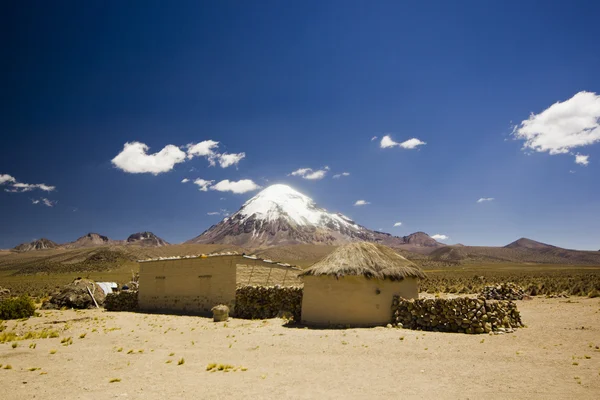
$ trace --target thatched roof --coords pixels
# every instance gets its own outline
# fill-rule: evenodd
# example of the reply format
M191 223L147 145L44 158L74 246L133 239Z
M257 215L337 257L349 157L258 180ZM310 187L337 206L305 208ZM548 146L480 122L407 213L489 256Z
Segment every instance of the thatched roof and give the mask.
M368 278L372 278L396 280L401 280L407 277L425 278L424 274L418 266L397 253L392 249L388 247L372 243L364 242L357 242L339 247L333 252L320 261L301 273L299 276L315 276L326 275L338 277L349 276L364 276Z

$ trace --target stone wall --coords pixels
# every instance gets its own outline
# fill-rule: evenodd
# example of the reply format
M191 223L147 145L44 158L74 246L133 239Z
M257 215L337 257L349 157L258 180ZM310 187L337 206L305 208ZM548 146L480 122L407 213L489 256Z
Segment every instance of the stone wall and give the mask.
M300 321L301 317L301 312L303 289L298 287L264 286L244 286L236 289L235 308L234 316L238 318L253 319L260 319L273 318L289 314L296 321Z
M400 324L405 328L432 331L467 333L471 334L476 333L505 332L523 326L520 315L515 303L511 301L493 301L480 298L428 299L406 300L395 296L392 306L393 323Z
M104 306L107 311L137 311L138 307L138 291L130 290L125 290L119 292L106 294L106 297Z

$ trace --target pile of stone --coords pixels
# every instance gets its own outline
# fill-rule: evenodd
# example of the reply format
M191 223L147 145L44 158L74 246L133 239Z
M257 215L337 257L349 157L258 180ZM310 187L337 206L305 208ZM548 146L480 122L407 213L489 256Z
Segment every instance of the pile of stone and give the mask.
M106 295L100 286L92 280L82 278L78 278L66 285L41 306L44 309L56 309L67 308L84 309L100 307L104 305Z
M235 312L236 318L255 319L263 319L279 317L289 317L296 321L300 321L303 289L299 287L267 286L244 286L236 289Z
M511 282L506 283L502 283L498 285L494 286L485 286L481 292L481 296L489 300L522 300L526 295L525 291L519 286Z
M138 291L134 290L124 290L119 292L111 293L107 294L106 297L104 306L107 311L137 311L138 307Z
M392 308L393 323L405 328L420 330L474 334L497 332L510 332L514 329L523 326L520 315L515 303L511 301L504 301L488 300L481 298L425 299L406 300L395 296L393 301Z

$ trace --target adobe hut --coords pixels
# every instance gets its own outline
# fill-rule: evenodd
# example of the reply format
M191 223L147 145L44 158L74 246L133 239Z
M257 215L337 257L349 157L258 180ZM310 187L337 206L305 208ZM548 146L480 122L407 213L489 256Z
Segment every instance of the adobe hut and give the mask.
M310 325L321 326L343 325L358 326L373 326L389 324L392 319L391 306L395 295L409 299L418 298L418 278L425 278L424 273L413 263L386 246L363 242L359 242L342 246L329 255L300 274L304 281L304 290L302 304L302 322Z

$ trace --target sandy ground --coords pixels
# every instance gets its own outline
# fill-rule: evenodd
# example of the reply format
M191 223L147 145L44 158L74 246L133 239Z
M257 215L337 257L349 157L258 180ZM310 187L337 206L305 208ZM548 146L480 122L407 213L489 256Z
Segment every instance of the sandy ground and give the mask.
M358 399L370 398L461 399L487 398L556 399L600 399L600 303L600 299L575 298L567 299L535 299L518 303L527 327L510 334L493 336L423 332L391 328L324 330L285 327L283 320L252 321L233 319L226 323L213 323L210 319L195 317L105 312L100 310L42 312L43 316L25 321L7 321L7 331L25 332L45 328L58 330L61 337L20 341L15 349L11 342L0 345L0 364L11 365L12 369L0 369L1 399L99 399L104 398L149 399L182 398L186 399L273 398L335 398ZM209 363L230 364L247 370L208 372L206 368ZM72 337L72 344L64 346L60 340Z

